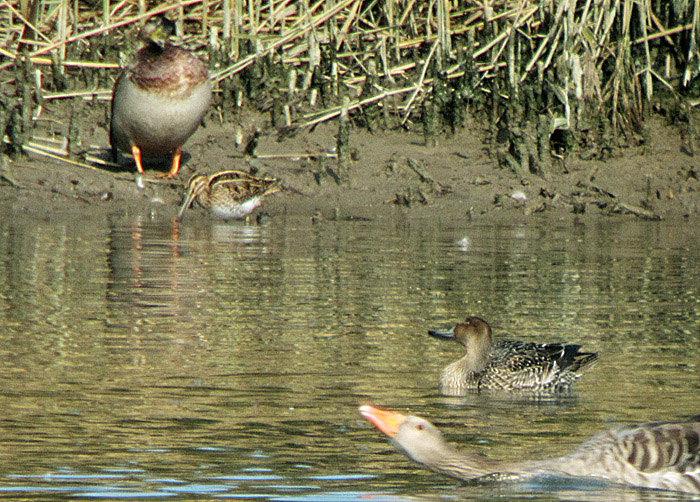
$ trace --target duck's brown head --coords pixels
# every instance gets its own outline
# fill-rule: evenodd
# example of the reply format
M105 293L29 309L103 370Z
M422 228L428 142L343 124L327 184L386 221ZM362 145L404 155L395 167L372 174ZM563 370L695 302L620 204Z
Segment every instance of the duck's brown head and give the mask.
M161 14L151 17L141 29L139 33L139 38L147 44L162 48L165 43L175 32L175 23L169 19L165 15Z
M483 346L491 346L492 333L491 328L485 320L475 316L471 316L466 318L464 322L457 324L454 329L454 339L469 349L472 345Z
M460 381L464 378L464 374L481 371L487 363L492 344L492 333L489 324L484 320L475 316L466 317L464 322L458 323L451 330L445 331L428 330L431 336L442 339L455 340L465 347L465 356L445 369L442 378L446 379L445 373L455 380ZM446 385L443 380L442 385Z
M447 331L429 330L428 333L432 336L441 339L454 340L465 346L468 349L473 346L491 346L491 329L488 323L484 320L475 316L471 316L466 318L464 322L458 323L451 329Z

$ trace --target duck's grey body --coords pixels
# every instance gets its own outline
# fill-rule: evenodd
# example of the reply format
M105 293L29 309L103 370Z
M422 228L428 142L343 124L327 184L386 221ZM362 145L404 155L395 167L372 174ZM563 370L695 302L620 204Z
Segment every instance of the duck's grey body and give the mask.
M164 42L172 29L168 20L158 16L154 22L148 24L141 35L147 44L136 53L131 64L126 67L115 83L113 94L110 139L114 160L118 162L118 150L133 154L138 172L143 172L142 155L146 158L172 156L172 165L168 177L174 176L179 170L181 147L199 126L210 105L212 91L207 69L203 62L187 50Z
M208 78L199 85L184 88L179 92L155 92L146 88L139 87L138 81L129 70L118 78L114 88L111 130L112 147L130 153L132 145L138 146L144 156L171 155L174 150L184 144L200 125L211 101L211 85Z

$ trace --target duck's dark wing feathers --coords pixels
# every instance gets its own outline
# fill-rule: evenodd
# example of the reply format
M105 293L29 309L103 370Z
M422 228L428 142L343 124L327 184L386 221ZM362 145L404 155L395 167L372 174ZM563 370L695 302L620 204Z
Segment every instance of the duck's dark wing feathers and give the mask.
M496 342L492 348L488 373L495 377L508 375L511 386L522 388L532 387L541 388L552 386L568 386L579 377L582 369L590 365L598 359L598 353L580 352L581 345L554 343L542 344L520 341L506 340Z

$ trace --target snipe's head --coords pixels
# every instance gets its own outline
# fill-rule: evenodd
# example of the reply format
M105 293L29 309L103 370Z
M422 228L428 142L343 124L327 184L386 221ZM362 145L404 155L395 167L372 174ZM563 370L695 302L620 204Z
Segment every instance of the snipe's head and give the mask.
M179 221L183 218L184 213L190 206L195 199L205 191L209 189L211 181L209 176L199 174L195 174L188 180L186 197L177 215L177 220Z
M172 36L175 31L175 24L164 15L160 14L152 17L149 19L140 31L139 37L143 42L157 46L162 48L166 41Z
M187 186L188 193L195 193L198 195L208 188L210 184L210 177L206 175L200 174L193 174L188 181Z

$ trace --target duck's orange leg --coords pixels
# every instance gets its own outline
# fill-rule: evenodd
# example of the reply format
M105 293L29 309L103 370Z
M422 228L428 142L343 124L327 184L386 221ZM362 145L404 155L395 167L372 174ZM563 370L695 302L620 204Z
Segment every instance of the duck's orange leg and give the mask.
M134 145L132 145L131 149L133 158L135 162L137 169L138 172L142 174L144 173L142 162L142 159L141 152L138 146Z
M180 162L182 153L182 148L178 147L174 150L173 155L172 162L170 171L166 174L160 176L163 177L172 178L176 176L179 170L180 166Z

